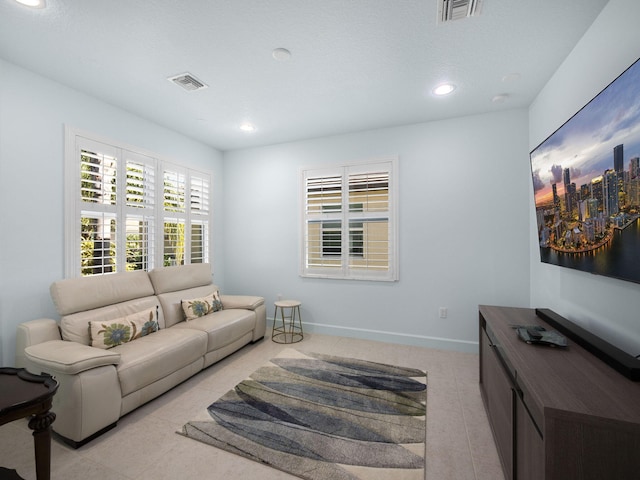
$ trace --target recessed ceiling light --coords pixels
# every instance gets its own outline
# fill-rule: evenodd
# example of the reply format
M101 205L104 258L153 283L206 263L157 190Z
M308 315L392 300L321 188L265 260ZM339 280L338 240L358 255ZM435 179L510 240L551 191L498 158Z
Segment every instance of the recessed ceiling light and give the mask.
M240 130L244 132L251 132L255 131L255 126L250 123L244 123L239 126Z
M44 0L15 0L19 3L26 6L33 8L45 8L46 6L46 1Z
M433 93L436 95L441 96L447 95L451 93L456 89L455 85L447 83L438 86L433 89Z
M275 60L283 62L289 60L291 56L291 52L287 49L283 48L277 48L272 51L272 55Z

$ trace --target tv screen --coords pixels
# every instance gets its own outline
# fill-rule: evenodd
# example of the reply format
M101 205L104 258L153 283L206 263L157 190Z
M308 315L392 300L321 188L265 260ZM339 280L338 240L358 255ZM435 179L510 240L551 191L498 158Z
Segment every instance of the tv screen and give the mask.
M640 158L640 58L557 130L530 153L541 261L547 263L640 283Z

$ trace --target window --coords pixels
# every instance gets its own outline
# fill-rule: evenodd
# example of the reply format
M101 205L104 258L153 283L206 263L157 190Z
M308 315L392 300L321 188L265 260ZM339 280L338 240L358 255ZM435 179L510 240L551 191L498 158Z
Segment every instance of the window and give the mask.
M167 266L185 263L185 255L189 256L189 263L202 263L207 261L208 255L209 205L209 180L202 175L191 174L177 166L168 165L164 170L163 176L164 182L163 222L164 248L163 264ZM190 229L186 230L189 224Z
M68 239L65 243L66 277L95 275L132 270L149 270L157 266L209 262L210 215L210 175L180 166L169 164L151 155L94 139L68 128L66 134L65 209L65 230Z
M396 211L397 207L395 182L397 160L393 158L364 164L358 164L322 169L311 169L302 171L302 191L304 207L303 217L302 249L303 255L301 272L303 276L353 279L383 280L390 281L397 280L397 230Z

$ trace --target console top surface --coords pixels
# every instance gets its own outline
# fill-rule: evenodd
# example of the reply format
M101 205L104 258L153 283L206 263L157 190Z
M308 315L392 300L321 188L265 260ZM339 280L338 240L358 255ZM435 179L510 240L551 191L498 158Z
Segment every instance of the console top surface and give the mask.
M544 345L529 344L518 338L514 325L538 325L550 330L555 329L539 318L533 309L525 308L490 306L479 306L481 326L486 322L486 327L499 355L506 357L506 362L512 369L518 385L523 391L527 401L533 401L540 410L547 411L551 409L573 415L586 415L598 417L602 419L640 423L640 383L630 380L570 339L566 348L556 348Z

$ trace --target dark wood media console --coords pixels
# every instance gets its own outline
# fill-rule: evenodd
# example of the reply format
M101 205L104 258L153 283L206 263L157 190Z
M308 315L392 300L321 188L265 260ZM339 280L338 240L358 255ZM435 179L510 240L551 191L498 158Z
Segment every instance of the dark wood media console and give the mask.
M527 344L519 339L512 325L540 325L551 330L552 326L537 317L535 309L489 306L479 306L480 359L480 389L506 477L511 480L600 480L633 479L640 478L640 383L630 380L570 339L567 349Z

